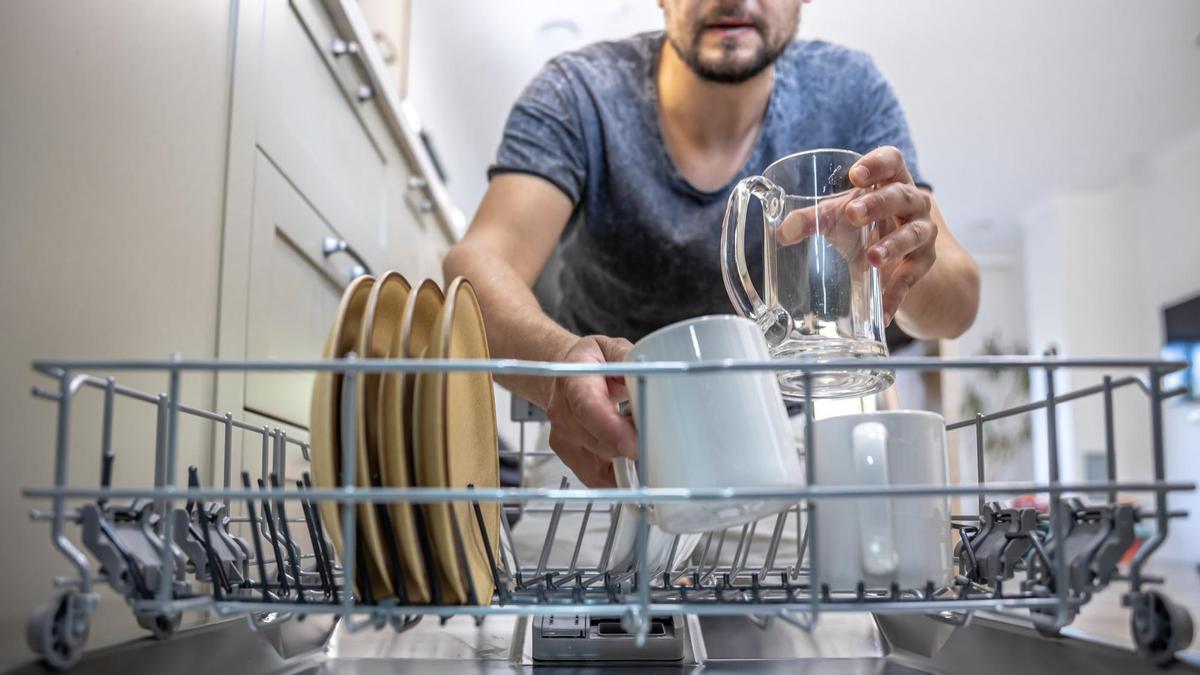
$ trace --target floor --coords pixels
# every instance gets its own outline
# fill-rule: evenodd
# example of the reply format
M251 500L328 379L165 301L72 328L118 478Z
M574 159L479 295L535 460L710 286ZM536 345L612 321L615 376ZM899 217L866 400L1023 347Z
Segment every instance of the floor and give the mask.
M1092 598L1065 633L1072 635L1084 636L1132 648L1130 633L1130 613L1128 608L1122 606L1122 595L1128 591L1128 583L1116 582ZM1152 557L1146 566L1145 575L1161 576L1165 581L1161 589L1170 600L1183 606L1191 614L1194 624L1200 625L1200 573L1195 562L1190 562ZM1191 650L1200 658L1200 635L1196 635L1191 644Z

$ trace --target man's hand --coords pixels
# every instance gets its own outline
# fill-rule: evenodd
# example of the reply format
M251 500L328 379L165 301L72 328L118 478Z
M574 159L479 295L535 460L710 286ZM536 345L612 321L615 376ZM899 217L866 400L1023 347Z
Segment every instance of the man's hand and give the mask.
M619 455L636 459L637 435L630 418L619 414L616 403L629 397L622 377L607 378L598 376L564 376L554 379L546 412L551 424L550 446L568 467L589 487L610 487L615 485L611 461ZM566 362L591 362L596 363L621 362L632 347L630 341L602 336L590 336L578 339L559 360Z
M902 154L896 147L886 146L871 152L859 160L849 172L850 179L858 188L871 190L848 202L846 213L852 223L862 226L875 222L880 239L867 250L868 260L880 270L883 293L882 303L885 325L890 323L911 289L931 270L937 258L935 244L939 231L932 218L932 200L928 194L915 186Z
M846 258L853 269L859 264L870 264L880 269L883 292L882 305L885 324L890 324L911 289L928 274L937 258L936 245L938 230L932 215L932 201L929 195L915 186L899 150L891 146L878 149L861 158L848 172L855 189L845 196L823 202L817 207L791 212L780 225L776 235L781 244L792 245L819 232ZM875 240L865 252L866 262L862 263L861 228L875 222L876 226Z

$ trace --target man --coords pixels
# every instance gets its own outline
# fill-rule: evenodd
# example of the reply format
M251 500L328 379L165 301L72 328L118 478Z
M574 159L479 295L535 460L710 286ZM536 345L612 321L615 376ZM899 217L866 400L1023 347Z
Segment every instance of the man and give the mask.
M905 118L891 89L866 55L827 43L795 40L802 0L723 2L716 0L661 0L666 31L591 46L553 59L533 80L512 109L484 198L466 236L445 258L445 274L470 277L481 299L493 356L569 362L620 362L634 340L663 325L694 316L732 311L720 275L718 248L724 207L733 183L785 155L815 147L845 148L867 154L849 173L856 187L872 189L846 208L859 225L876 221L884 234L867 256L881 271L884 316L917 338L957 337L972 323L978 306L979 278L973 261L954 240L919 173ZM636 455L636 431L612 404L628 394L615 377L503 378L503 385L545 409L551 422L550 446L584 483L592 487L612 484L611 458ZM531 289L557 245L562 259L560 299L547 316ZM800 232L780 232L784 244Z

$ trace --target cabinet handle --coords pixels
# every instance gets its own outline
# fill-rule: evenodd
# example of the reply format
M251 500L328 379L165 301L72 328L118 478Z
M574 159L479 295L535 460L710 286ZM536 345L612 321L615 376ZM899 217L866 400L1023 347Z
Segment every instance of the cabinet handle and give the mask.
M356 41L347 41L340 38L335 38L332 43L331 48L331 52L334 57L340 57L349 54L357 54L361 48Z
M372 273L369 266L365 260L346 240L331 236L327 236L323 239L322 250L323 254L326 259L337 253L345 253L355 261L355 265L350 268L350 275L352 279Z
M352 55L362 59L361 52L361 45L356 41L348 41L341 38L335 38L331 44L330 51L335 58L340 58L346 55ZM375 94L374 90L369 84L360 84L355 93L357 100L361 102L367 101L373 98ZM367 68L365 62L362 67Z

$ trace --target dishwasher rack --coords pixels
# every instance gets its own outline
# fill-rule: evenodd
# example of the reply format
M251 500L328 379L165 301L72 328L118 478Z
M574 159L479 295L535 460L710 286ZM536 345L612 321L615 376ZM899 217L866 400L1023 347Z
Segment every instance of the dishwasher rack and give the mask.
M890 359L886 367L899 370L1022 369L1044 376L1046 398L947 424L947 430L974 429L979 482L971 485L825 486L814 484L812 453L805 463L808 485L791 489L579 489L562 483L559 488L355 488L355 379L371 372L476 372L528 376L629 376L640 390L653 377L744 370L798 370L810 386L814 372L879 367L873 361L790 361L644 362L633 364L570 364L512 361L358 360L352 355L339 361L122 360L40 360L33 367L58 385L32 391L57 405L53 484L24 490L24 496L52 505L31 515L50 524L51 543L74 565L75 576L56 578L56 599L32 611L28 625L29 644L53 667L68 668L80 659L102 582L125 597L140 624L162 639L172 635L184 611L202 610L220 616L243 615L255 622L334 613L348 629L389 626L402 631L428 614L440 617L512 614L579 622L590 617L615 617L639 649L651 638L656 617L685 615L744 615L763 625L777 619L810 629L823 612L925 613L950 622L967 622L977 610L1022 617L1048 636L1057 634L1096 591L1113 581L1128 583L1134 642L1147 658L1163 663L1192 640L1189 614L1149 586L1158 581L1143 572L1145 563L1167 537L1170 520L1188 514L1168 511L1167 493L1196 487L1166 480L1161 405L1186 389L1163 390L1162 378L1185 364L1156 360L1011 357ZM365 555L356 532L358 508L340 508L346 555L339 562L332 553L317 506L323 501L352 504L463 502L472 504L478 526L487 538L479 503L502 503L500 560L490 560L496 589L493 598L477 598L466 574L471 605L447 606L436 593L431 605L409 605L403 596L378 601L354 593ZM828 588L815 564L816 526L809 516L823 501L870 496L975 496L979 513L953 516L958 574L950 587ZM309 446L286 432L180 402L181 381L186 375L238 372L342 372L342 487L314 489L307 477L286 486L287 462L308 461ZM677 536L664 572L651 574L647 561L649 504L690 499L781 499L796 505L776 518L761 564L748 564L757 523L703 536L700 555L675 566ZM990 422L1045 411L1048 483L987 483L984 479L984 439ZM1077 483L1060 481L1059 405L1090 397L1102 397L1107 429L1107 482ZM118 397L155 406L154 469L153 487L112 488L114 404ZM1137 387L1149 402L1153 481L1118 482L1113 435L1114 390ZM77 395L85 387L101 391L100 486L89 488L68 485L72 417ZM196 469L189 468L187 486L177 485L181 418L186 416L212 424L223 456L220 487L205 487ZM550 514L545 543L536 565L518 561L507 514ZM636 511L635 563L626 570L609 569L608 562L623 503ZM248 472L233 480L234 431L261 440L262 469L255 488ZM548 558L563 513L580 514L582 519L569 566L550 566ZM1136 522L1152 524L1155 532L1138 550L1126 574L1117 573L1115 556L1130 544L1115 537ZM588 521L610 518L603 552L597 564L576 564ZM92 373L136 372L162 374L166 391L153 395ZM1055 393L1056 370L1103 370L1102 385ZM1011 508L987 500L1033 494L1048 499L1048 514ZM780 541L790 513L800 529L796 556L781 555ZM1117 504L1118 493L1151 495L1150 510ZM100 561L96 566L68 534L68 525L79 525L84 548ZM812 409L808 399L804 448L813 449ZM1108 500L1089 505L1076 495L1106 493ZM527 459L522 423L520 448L503 454ZM736 553L724 564L719 552L727 545ZM1009 534L991 542L987 538L992 531ZM388 556L398 579L397 555Z

